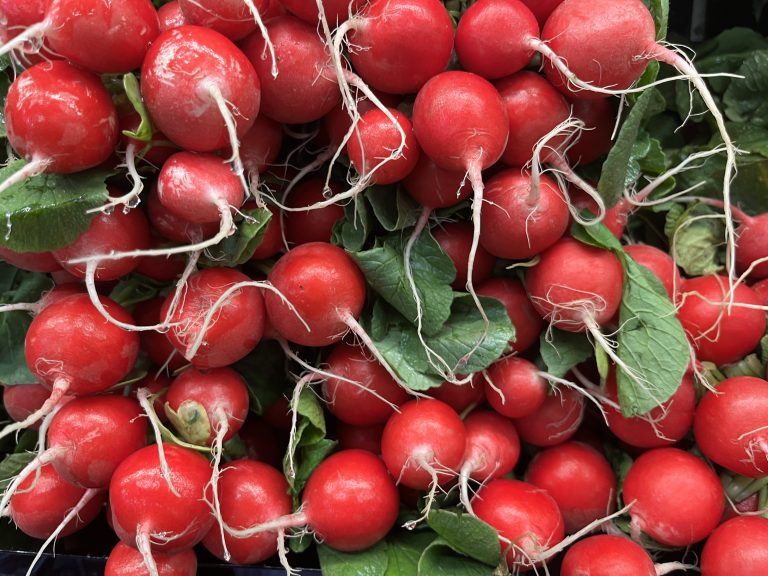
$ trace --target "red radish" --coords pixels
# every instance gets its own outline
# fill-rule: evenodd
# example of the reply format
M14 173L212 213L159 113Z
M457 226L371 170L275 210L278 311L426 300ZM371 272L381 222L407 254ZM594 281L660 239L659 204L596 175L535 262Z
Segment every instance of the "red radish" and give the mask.
M541 175L538 187L532 182L530 175L517 169L509 169L497 174L486 182L485 201L481 213L483 227L480 233L480 243L489 252L500 258L515 259L527 259L539 254L557 242L564 234L569 224L569 214L568 207L555 181Z
M432 230L432 234L442 250L450 258L456 269L456 277L451 286L457 290L462 290L467 283L468 261L472 243L473 231L471 223L462 221L444 223ZM472 280L473 284L483 282L489 278L492 273L497 259L481 246L479 246L475 255Z
M566 534L573 534L595 521L614 511L616 502L616 478L609 462L600 452L583 443L571 441L538 452L529 463L525 472L525 481L547 491L557 503L563 517Z
M178 0L172 0L159 7L157 11L158 15L160 32L179 27L188 24L181 10L180 4Z
M356 14L359 5L364 3L360 0L323 0L321 5L315 2L304 0L280 0L281 3L293 14L310 24L316 25L320 17L320 13L319 6L322 6L325 18L332 28L347 20L350 14Z
M250 259L256 261L274 257L283 251L283 229L281 221L281 215L278 209L268 204L267 209L271 212L272 216L267 224L264 234L259 244L252 255Z
M167 367L172 373L188 363L178 351L173 346L164 333L153 331L142 331L140 337L142 348L156 366ZM137 304L134 313L135 319L138 325L156 325L162 323L161 312L164 298L158 297Z
M682 278L673 258L665 252L652 246L644 244L630 244L624 247L626 253L636 262L652 271L661 281L670 297L674 302L674 296L676 289L678 292L682 284Z
M260 21L260 13L265 9L266 0L179 0L179 7L184 18L185 23L210 28L222 34L231 40L238 41L257 29L257 17Z
M154 396L153 409L163 423L168 424L169 422L164 409L167 391L172 381L171 377L164 373L160 372L155 374L149 374L134 384L132 392L132 397L138 397L140 390L145 389L150 394Z
M159 283L165 284L177 279L184 274L187 267L187 261L182 254L176 254L170 257L160 255L154 256L147 256L139 258L139 262L135 269L136 273L151 279ZM151 250L161 250L169 245L165 239L159 236L155 235L151 236L149 245Z
M768 278L754 283L750 286L761 301L763 305L768 306Z
M61 267L51 252L15 252L4 247L0 247L0 259L18 268L29 271L46 273L60 271Z
M717 527L706 540L701 555L701 572L703 576L726 576L734 574L762 574L768 572L768 551L765 544L768 539L768 519L757 516L746 516L731 519Z
M114 530L122 542L139 550L151 573L153 564L152 553L156 550L168 553L189 549L200 541L215 523L208 504L210 500L209 487L211 467L208 461L200 455L188 449L171 444L165 444L162 449L170 471L170 477L164 478L161 470L158 446L150 445L130 455L118 467L113 475L109 490L109 499Z
M174 242L187 243L191 242L196 243L215 236L219 228L217 222L197 223L191 222L176 215L165 207L159 200L156 181L151 188L146 203L148 216L153 230L169 240Z
M318 120L338 105L341 97L332 64L322 39L318 36L316 23L310 24L291 16L282 16L269 21L268 30L279 64L279 74L273 77L270 73L270 62L262 57L266 49L266 43L261 33L253 33L241 43L242 50L254 67L261 82L261 113L278 122L289 124L299 124Z
M520 442L514 424L509 420L492 411L478 410L468 415L464 421L466 429L466 445L463 463L461 467L459 481L462 503L468 512L473 512L468 493L468 485L470 479L483 483L493 478L497 478L510 473L517 463L520 455Z
M219 522L230 528L237 530L268 522L292 513L292 502L285 477L278 470L267 464L250 460L236 460L228 463L222 471L219 484L221 507ZM262 562L275 554L278 549L278 532L256 534L245 538L238 538L225 532L226 549L231 553L230 562L238 564L252 564ZM202 544L210 552L219 559L227 559L225 553L218 527L214 526L203 539Z
M768 474L768 381L750 376L737 376L721 381L715 391L706 392L697 406L693 424L696 441L703 454L709 459L735 473L750 477L761 477Z
M452 171L442 169L427 154L421 154L416 166L403 180L403 184L408 194L424 207L437 208L443 208L453 206L468 198L471 193L471 186L466 182L464 170Z
M477 517L494 527L499 533L502 552L506 555L507 567L522 572L531 570L538 565L539 557L550 548L558 544L564 537L564 525L562 516L555 501L546 491L524 482L498 478L480 488L471 501L472 507Z
M540 25L544 25L549 16L552 12L563 0L521 0L531 11L534 14Z
M616 238L621 239L628 221L628 218L633 208L623 197L618 203L609 208L605 208L602 222ZM573 210L587 210L592 214L596 216L601 212L601 208L593 197L579 187L571 186L569 189L569 200ZM639 193L634 197L639 199Z
M566 552L563 558L560 572L561 576L582 576L586 574L593 576L657 576L657 571L653 561L643 547L628 538L615 535L602 534L588 537L572 545Z
M497 413L510 418L521 418L533 414L542 407L547 397L549 386L548 382L541 374L536 365L526 359L512 355L508 355L494 362L484 373L483 378L478 380L484 384L486 397L490 405Z
M323 126L322 137L327 139L329 144L338 148L344 144L348 138L347 134L352 126L352 119L349 111L345 109L345 104L341 103L330 111L323 119ZM372 92L381 105L389 109L398 108L402 100L402 97L378 91L373 91ZM356 99L357 112L360 116L371 110L376 108L377 104L372 101L363 94L357 94Z
M260 461L275 467L281 467L283 456L287 449L287 436L271 424L263 417L259 418L252 414L247 417L238 435L244 444L248 459ZM290 418L288 425L290 427Z
M393 408L407 401L409 397L407 392L392 379L385 368L369 355L363 347L339 343L334 348L326 360L328 372L359 383L354 385L347 381L334 378L326 379L321 390L329 411L341 421L353 425L361 426L365 425L382 424L388 420L393 412Z
M337 221L344 218L344 208L337 204L332 204L320 209L308 209L304 211L290 211L284 213L285 221L285 235L288 245L293 246L313 242L330 242L333 228ZM309 207L323 200L324 182L320 179L310 179L296 185L292 190L285 204L292 208ZM341 190L336 182L330 182L329 186L333 194L338 194Z
M297 315L290 311L286 303L278 296L270 292L265 295L265 303L270 322L276 331L289 341L305 346L324 346L340 341L349 328L351 323L355 324L364 304L366 287L364 276L352 259L340 248L328 243L314 242L295 247L281 257L268 275L268 281L295 307Z
M469 408L481 405L486 399L484 390L480 378L473 378L470 382L461 384L452 383L447 381L429 391L430 396L447 404L453 408L457 413L462 414Z
M734 209L734 214L741 222L736 232L738 238L735 255L735 264L738 274L746 274L749 270L749 276L754 279L760 279L768 277L768 251L764 244L765 233L768 228L768 214L762 214L755 216L750 216L739 210Z
M543 404L534 412L527 416L515 419L515 425L521 439L526 443L539 447L551 447L562 443L570 439L578 430L584 415L584 409L583 394L571 388L556 389L547 396Z
M615 103L612 99L586 100L579 99L572 99L570 103L573 115L585 124L578 138L569 146L568 157L574 165L591 163L608 153L612 146L612 135L618 113Z
M679 302L678 317L691 342L698 360L713 362L720 365L738 361L756 348L765 331L766 317L759 298L752 289L743 284L734 285L731 299L729 295L729 282L727 278L714 275L686 279L678 296Z
M642 416L624 417L616 407L609 405L604 406L608 427L614 435L629 445L642 448L651 448L672 445L684 438L690 430L693 423L696 400L693 376L687 373L683 378L677 390L666 402ZM618 405L615 371L612 370L606 382L606 392L608 399Z
M99 74L117 74L129 72L140 67L150 43L159 35L159 23L157 13L150 0L126 0L119 2L104 2L96 0L51 0L47 3L44 20L34 24L0 49L1 54L13 49L30 39L45 38L53 52L65 58L80 68Z
M2 400L5 411L12 420L19 422L24 420L36 411L41 408L50 395L50 391L40 384L21 384L23 385L3 386ZM29 427L35 429L39 427L39 422Z
M109 158L113 152L119 137L117 112L110 96L98 76L61 61L54 61L35 65L21 73L9 88L4 107L4 114L9 144L29 163L0 185L0 189L4 189L28 177L43 173L72 173L96 166Z
M192 274L183 289L178 289L167 297L160 316L166 318L172 327L167 336L176 349L198 368L211 368L227 366L247 355L261 340L264 328L264 302L260 291L247 276L233 268L208 268ZM182 291L184 295L174 308L174 300Z
M322 461L311 474L303 491L301 511L243 530L227 529L235 537L249 537L255 534L306 525L329 547L346 552L362 551L380 541L392 528L397 518L399 503L399 496L396 485L381 460L376 456L364 450L345 450L334 454Z
M109 554L104 570L104 576L149 576L149 572L139 551L119 541ZM173 554L166 554L154 551L153 556L156 566L158 576L195 576L197 572L197 558L194 550L190 549Z
M490 296L502 302L515 329L515 338L508 343L511 351L520 353L525 351L539 341L540 334L544 327L544 322L534 309L521 282L513 278L501 277L492 277L477 286L477 294L485 296Z
M623 500L628 504L635 502L629 510L632 532L638 536L641 531L663 545L681 547L693 544L707 537L717 525L722 514L725 500L722 487L717 475L704 461L689 453L676 448L657 448L644 453L633 464L626 476L623 487Z
M336 426L336 436L338 440L340 449L344 450L351 449L360 449L365 450L377 455L381 454L381 442L384 426L384 424L378 424L367 426L355 426L339 421Z
M279 155L283 140L283 132L281 124L272 120L261 113L256 119L251 129L242 136L240 144L240 152L243 164L249 174L259 174L265 171L269 165L275 162Z

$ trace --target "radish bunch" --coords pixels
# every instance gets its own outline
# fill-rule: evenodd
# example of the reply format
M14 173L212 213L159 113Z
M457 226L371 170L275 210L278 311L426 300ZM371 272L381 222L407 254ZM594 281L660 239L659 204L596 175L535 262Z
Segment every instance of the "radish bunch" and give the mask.
M435 0L168 0L0 2L0 87L3 100L0 259L0 382L4 384L0 512L37 543L39 558L50 543L82 529L108 534L104 549L106 574L196 574L199 561L277 565L290 575L305 561L334 576L351 563L367 574L436 574L447 566L459 573L664 574L680 569L761 574L768 571L765 516L768 505L768 365L765 210L734 178L738 145L751 154L739 167L754 165L766 150L752 130L765 124L752 81L736 78L759 64L758 56L710 83L697 73L686 52L665 43L668 3L633 0L482 0L458 3ZM768 45L752 37L756 53Z

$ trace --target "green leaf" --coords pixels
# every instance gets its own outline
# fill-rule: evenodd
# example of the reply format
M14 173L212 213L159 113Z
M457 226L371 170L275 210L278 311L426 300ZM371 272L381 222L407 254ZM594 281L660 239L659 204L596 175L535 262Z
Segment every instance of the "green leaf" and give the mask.
M309 388L304 388L300 393L297 409L297 423L296 434L284 457L283 468L293 495L298 495L303 488L309 476L316 466L334 449L336 442L325 438L326 432L326 425L323 407L313 391ZM294 454L295 470L295 476L291 474L290 465L290 454Z
M335 244L350 252L358 252L362 250L366 242L371 231L371 217L367 202L364 196L359 196L351 203L344 206L345 218L336 222L333 229L331 241Z
M686 209L678 205L674 206L667 214L665 228L665 232L671 245L676 262L688 275L697 276L712 274L721 270L720 252L724 231L724 225L722 219L709 217L717 213L709 207L702 204L696 204Z
M620 329L618 335L618 356L633 372L636 377L632 377L623 369L617 367L617 383L619 403L623 414L628 417L646 413L670 398L678 388L689 363L689 347L683 328L675 315L676 310L671 302L661 281L648 269L625 257L623 261L625 273L624 289L620 310Z
M415 225L420 209L419 205L405 192L400 189L389 186L373 186L366 191L366 196L371 205L375 216L387 232L395 232Z
M653 16L657 33L656 34L656 41L665 40L667 32L669 15L669 0L644 0L648 6L650 11Z
M388 537L387 542L388 561L387 570L384 576L413 576L417 573L419 560L423 552L431 542L435 540L435 534L430 531L419 532L397 533Z
M323 576L385 576L388 564L388 553L386 543L382 541L363 551L354 553L340 552L322 544L318 545L317 550Z
M261 415L267 409L281 396L286 387L285 366L284 355L279 343L274 340L263 340L247 356L235 363L233 367L245 380L248 389L250 402L250 410Z
M540 353L549 374L559 378L564 377L572 368L585 361L593 355L594 349L586 334L569 332L556 329L541 333L540 342Z
M232 267L244 264L250 260L265 235L267 227L272 217L272 213L266 208L251 208L243 212L245 218L238 223L236 232L208 250L210 254L209 259L218 266Z
M41 252L55 250L73 242L86 230L95 214L88 214L87 210L103 206L108 196L105 179L111 174L99 169L95 169L72 174L60 175L45 174L30 178L9 188L0 195L0 214L5 215L5 233L0 235L0 245L18 252ZM5 180L27 164L20 159L0 171L0 182Z
M457 555L445 541L438 538L425 549L419 561L418 568L418 576L492 576L495 568L467 557Z
M489 565L495 566L501 561L501 551L497 530L479 519L467 513L454 512L447 510L432 510L428 517L428 524L454 551Z
M134 109L140 116L140 123L136 131L123 130L123 134L132 138L145 142L150 142L153 135L153 131L149 115L144 105L138 80L133 73L128 73L123 76L123 86L127 97Z
M302 490L311 474L314 470L330 453L334 451L338 443L334 440L323 438L313 443L300 447L296 456L298 463L296 470L296 475L292 482L289 478L289 483L292 488L292 492L296 495Z
M619 253L624 252L620 242L610 231L604 224L600 223L586 226L576 223L571 226L571 234L573 238L585 244L593 246L601 249L614 251Z
M744 77L733 79L723 95L724 112L731 121L742 123L749 122L756 125L768 126L768 49L749 53L736 73Z
M768 363L768 335L762 338L760 342L760 358L764 363Z
M423 329L426 334L435 334L449 318L453 297L453 291L450 285L456 274L452 261L443 251L428 231L423 231L413 246L410 260L413 277L421 300ZM378 246L369 250L352 254L372 288L405 317L415 324L417 312L416 303L406 276L404 258L406 239L399 233L384 238Z
M35 458L35 452L23 452L19 453L8 454L0 463L0 493L3 493L16 475Z

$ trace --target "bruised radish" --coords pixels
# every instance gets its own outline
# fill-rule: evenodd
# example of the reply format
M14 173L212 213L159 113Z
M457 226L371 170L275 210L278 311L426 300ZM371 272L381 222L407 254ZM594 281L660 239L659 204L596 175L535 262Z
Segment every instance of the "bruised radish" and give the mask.
M119 541L109 554L104 570L104 576L141 576L150 575L140 551ZM153 556L159 576L196 576L198 564L194 550L190 549L173 554L165 554L161 552L154 552Z

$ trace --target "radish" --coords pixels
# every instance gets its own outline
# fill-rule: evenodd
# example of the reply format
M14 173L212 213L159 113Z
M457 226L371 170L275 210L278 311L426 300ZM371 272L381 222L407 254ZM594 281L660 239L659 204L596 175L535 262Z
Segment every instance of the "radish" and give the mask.
M350 15L356 13L359 5L364 3L360 0L322 0L322 2L314 2L303 0L280 0L280 3L288 9L293 14L310 24L316 25L320 16L320 7L323 11L323 16L330 25L334 27L348 19Z
M504 476L512 471L520 457L520 442L514 424L509 420L492 411L478 410L468 415L464 421L466 429L466 445L463 463L460 470L459 483L462 503L468 512L473 512L469 496L469 479L483 483L493 478Z
M725 576L733 574L762 574L768 570L768 555L765 544L768 539L768 518L752 516L746 516L731 519L718 526L707 539L702 550L700 566L703 576Z
M242 136L240 144L240 152L244 167L252 178L264 171L278 159L283 141L283 130L281 124L272 120L263 114L259 114L250 130Z
M179 27L188 24L181 10L180 4L178 0L172 0L159 7L157 11L158 15L160 32Z
M152 330L142 331L140 335L141 347L153 363L160 367L165 367L172 372L184 367L188 363L171 343L165 333ZM161 314L162 306L165 299L160 296L137 304L134 311L135 320L140 325L162 325ZM160 413L164 413L160 405Z
M768 393L768 381L750 376L736 376L724 380L718 384L716 390L706 392L697 406L693 423L696 441L702 453L709 459L731 471L741 475L757 478L768 474ZM717 430L717 434L712 433L713 428Z
M339 421L336 425L336 438L339 443L339 448L343 450L352 449L362 449L377 455L381 454L381 441L383 433L384 424L376 424L368 426L355 426Z
M704 461L689 453L676 448L656 448L644 453L635 460L625 478L623 488L623 499L628 504L632 503L629 513L631 518L630 527L635 538L639 537L642 531L661 544L669 546L688 546L706 538L718 524L723 511L725 501L722 487L717 475Z
M485 396L493 409L498 413L509 418L521 418L535 413L545 402L549 389L548 381L540 374L539 369L531 362L518 356L508 355L494 362L483 374Z
M471 193L471 189L465 179L465 173L461 171L452 171L441 169L427 154L421 154L415 167L403 180L403 185L407 193L423 207L442 208L453 206L467 199Z
M456 270L456 276L451 285L455 290L463 290L467 283L468 260L472 244L473 230L471 223L463 221L442 223L430 231L444 253L450 258ZM479 246L475 254L472 282L478 284L486 281L491 275L497 259L483 247Z
M682 278L678 269L672 257L665 252L655 247L645 244L631 244L624 246L625 252L636 262L652 271L662 282L671 300L675 300L675 294L680 288L682 284Z
M60 271L61 267L57 260L53 256L51 252L16 252L4 247L0 247L0 260L4 261L20 269L29 271L46 273Z
M756 280L768 277L768 253L762 240L765 231L768 226L768 214L762 214L755 216L750 216L740 210L733 208L734 215L740 220L740 226L736 229L737 241L735 255L735 261L736 271L742 275L747 275Z
M759 298L752 289L743 284L734 284L731 292L728 278L714 275L686 279L678 296L678 317L691 342L697 359L701 361L709 361L719 365L738 361L756 348L765 331L766 323L765 312Z
M557 503L562 514L566 533L573 534L615 510L617 489L615 476L610 464L602 454L587 444L575 441L570 441L538 452L529 463L525 472L525 481L545 490Z
M44 38L53 51L77 66L97 74L117 74L129 72L140 67L150 44L159 35L159 23L156 10L149 0L124 0L120 2L105 2L97 0L50 0L47 4L43 20L34 24L0 48L0 55L32 39Z
M564 0L521 0L531 11L535 16L539 24L543 26L551 13Z
M490 296L502 302L515 329L515 339L509 342L510 351L522 353L539 341L539 337L544 327L544 322L534 309L521 282L513 278L501 277L493 277L477 285L477 294L485 296Z
M149 574L143 558L137 550L119 541L109 554L104 570L104 576L144 576ZM157 570L158 576L196 576L198 564L195 551L190 549L174 554L166 554L154 551L153 555Z
M283 239L284 233L279 210L269 204L267 208L272 214L259 244L254 251L251 257L251 261L256 261L268 259L276 256L280 253L284 251L284 244ZM251 205L249 202L246 206Z
M486 398L483 386L478 377L474 378L467 383L458 384L447 381L435 388L430 389L429 394L430 396L447 404L453 408L457 413L462 414L484 403Z
M655 576L666 573L657 570L652 559L643 547L628 538L622 536L605 534L588 537L576 543L569 548L564 555L560 572L561 576L581 576L585 574L592 576Z
M30 177L43 173L69 173L81 171L101 164L111 156L119 138L117 111L109 94L97 76L64 62L54 61L35 65L21 73L9 88L4 107L4 115L9 143L28 163L0 185L1 191Z
M186 24L200 26L212 29L235 41L242 39L263 25L260 16L267 4L266 0L179 0L179 8Z
M522 442L539 447L549 447L558 445L572 438L579 428L583 420L584 414L583 394L571 388L562 388L551 391L537 410L531 414L514 420L515 425Z
M36 411L41 408L50 395L50 391L40 384L21 384L23 385L3 386L2 402L5 411L12 420L18 422L22 421ZM35 429L39 427L39 422L29 427Z
M197 223L191 222L176 215L165 207L159 200L157 188L157 182L155 182L150 189L146 202L147 214L153 230L169 240L180 243L198 242L215 236L219 228L218 222Z
M332 204L321 209L313 210L309 208L314 204L323 200L324 183L321 179L313 178L300 183L295 186L285 202L286 206L293 208L308 207L307 211L291 211L283 213L285 221L285 240L290 247L311 242L330 242L333 228L336 222L344 218L344 208L337 204ZM340 192L338 185L331 181L330 188L332 193L336 194Z
M581 99L570 99L570 104L573 116L582 121L584 125L577 139L569 145L567 154L570 161L574 164L588 164L600 158L609 152L613 144L612 138L618 112L615 103L612 99L587 100Z

